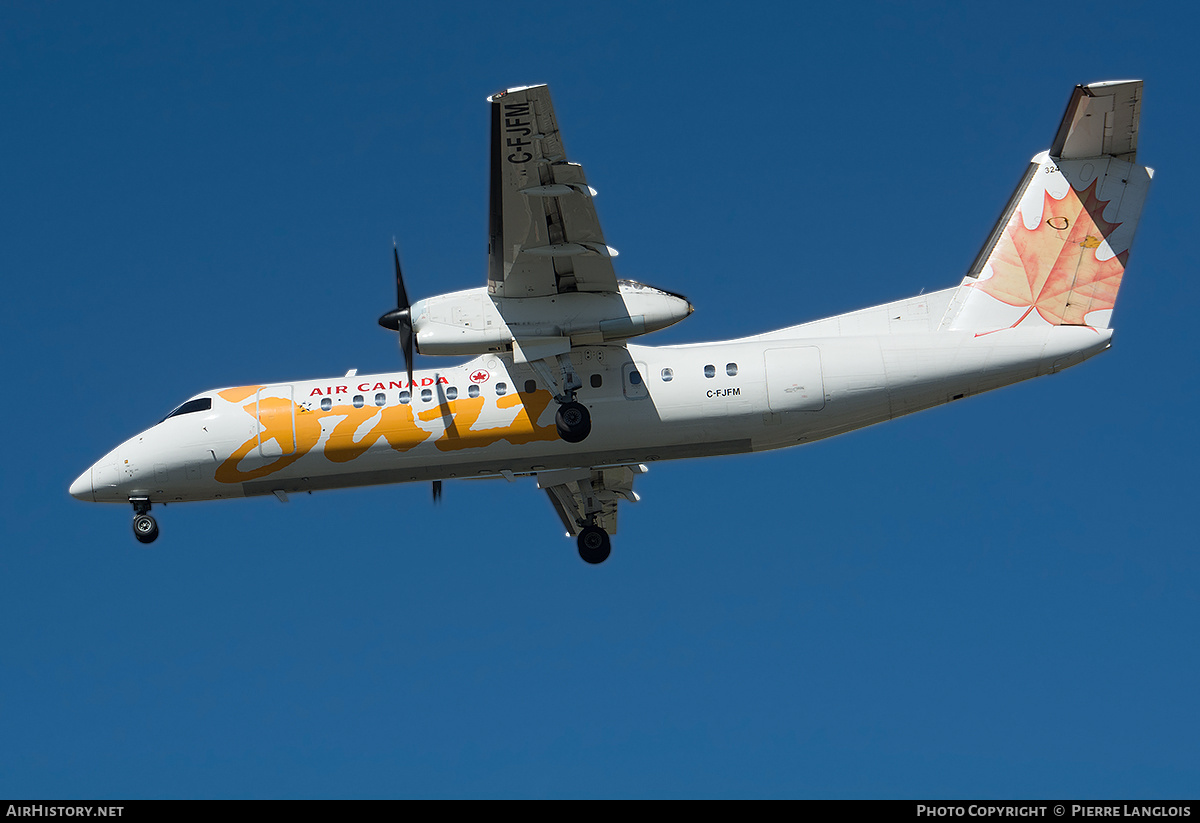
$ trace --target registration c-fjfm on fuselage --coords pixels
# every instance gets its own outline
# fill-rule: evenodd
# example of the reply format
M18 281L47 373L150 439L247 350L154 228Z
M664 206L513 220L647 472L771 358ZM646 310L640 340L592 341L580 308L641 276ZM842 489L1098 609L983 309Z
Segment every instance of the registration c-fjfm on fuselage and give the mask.
M135 537L150 543L159 532L149 507L161 503L266 495L399 482L461 478L535 476L585 560L596 564L608 556L620 501L635 501L634 480L652 461L760 451L811 442L1075 365L1109 347L1111 314L1152 172L1135 162L1141 81L1120 81L1076 87L1050 151L1037 154L965 278L952 288L756 336L706 344L648 348L628 341L687 318L693 307L679 295L617 278L581 166L568 162L546 86L518 88L493 96L488 286L409 303L396 256L397 307L379 321L399 334L408 371L212 390L192 397L163 420L105 455L71 484L70 493L81 500L133 504ZM458 366L413 369L413 353L474 356Z

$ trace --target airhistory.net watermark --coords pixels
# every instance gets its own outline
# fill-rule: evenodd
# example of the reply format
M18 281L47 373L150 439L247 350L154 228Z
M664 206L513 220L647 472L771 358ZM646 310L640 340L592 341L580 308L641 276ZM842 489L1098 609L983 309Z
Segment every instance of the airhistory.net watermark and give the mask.
M94 806L90 805L78 806L36 804L23 805L9 804L6 809L5 817L122 817L125 806Z

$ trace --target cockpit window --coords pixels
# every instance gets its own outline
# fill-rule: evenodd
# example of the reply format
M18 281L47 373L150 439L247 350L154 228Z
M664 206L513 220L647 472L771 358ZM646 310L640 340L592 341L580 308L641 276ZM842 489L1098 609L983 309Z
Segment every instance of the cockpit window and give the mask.
M212 399L207 397L190 400L182 404L168 414L163 420L180 415L209 410L212 408Z

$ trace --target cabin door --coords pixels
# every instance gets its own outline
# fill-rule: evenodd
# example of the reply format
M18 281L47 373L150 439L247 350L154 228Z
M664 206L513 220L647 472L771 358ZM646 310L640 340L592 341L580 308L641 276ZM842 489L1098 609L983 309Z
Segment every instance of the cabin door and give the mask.
M825 400L819 347L811 346L768 349L765 354L768 403L772 412L802 411L815 411L824 408Z

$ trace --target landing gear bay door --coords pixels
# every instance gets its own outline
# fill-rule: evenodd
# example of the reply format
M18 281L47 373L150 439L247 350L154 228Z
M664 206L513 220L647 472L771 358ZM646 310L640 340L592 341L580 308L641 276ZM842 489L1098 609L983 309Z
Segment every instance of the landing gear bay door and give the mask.
M547 86L543 85L511 89L488 98L492 106L488 293L500 297L543 297L568 292L618 292L618 285L610 258L616 253L606 245L593 204L594 190L588 185L582 166L568 162Z

